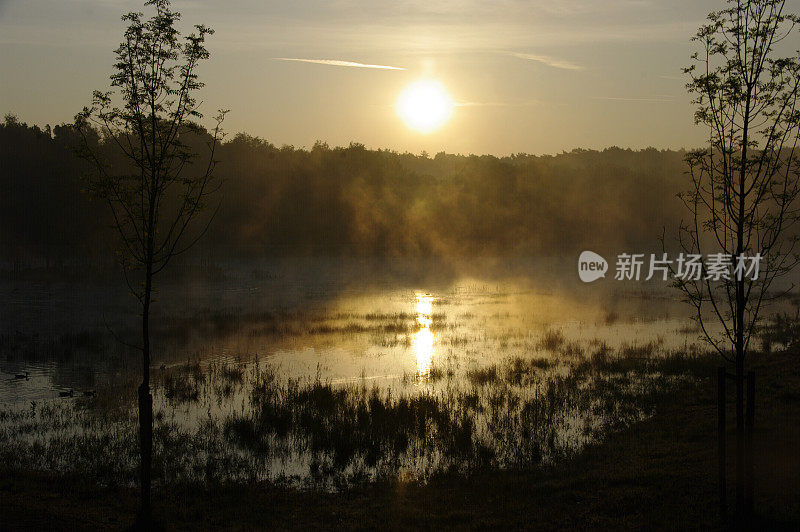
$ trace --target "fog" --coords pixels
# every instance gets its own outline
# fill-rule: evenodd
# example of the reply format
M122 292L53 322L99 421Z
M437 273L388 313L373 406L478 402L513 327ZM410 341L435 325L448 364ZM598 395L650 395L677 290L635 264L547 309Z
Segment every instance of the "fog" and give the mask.
M685 212L676 194L688 184L681 151L610 149L601 151L579 150L546 156L518 154L504 157L446 154L415 154L366 149L359 144L335 148L319 143L309 149L281 146L244 134L237 134L218 147L216 176L222 180L220 192L213 200L221 203L207 234L184 262L184 270L190 265L223 265L242 259L308 256L392 258L435 258L454 265L464 258L575 257L584 248L611 255L626 252L655 252L661 249L658 239L664 229L674 231ZM5 192L0 199L0 244L4 268L23 269L33 267L111 270L116 239L107 207L83 193L85 165L74 156L75 132L68 126L29 126L9 114L0 126L0 174ZM97 141L110 153L112 142ZM201 147L204 138L193 139ZM217 207L210 204L206 216Z

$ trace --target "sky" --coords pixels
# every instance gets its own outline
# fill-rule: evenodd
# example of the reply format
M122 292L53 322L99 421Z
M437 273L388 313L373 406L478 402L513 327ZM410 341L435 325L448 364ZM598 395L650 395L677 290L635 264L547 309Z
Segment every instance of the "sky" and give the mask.
M184 31L201 22L216 30L207 44L212 58L198 72L206 85L199 98L208 119L219 108L231 109L224 126L229 135L242 131L279 145L312 146L317 141L346 146L351 142L393 150L507 155L513 153L552 154L577 148L600 149L611 146L637 148L689 148L701 145L706 134L693 123L693 110L681 68L687 66L693 49L690 40L708 12L723 7L723 0L324 0L283 2L248 0L175 0L172 7L183 14L180 26ZM65 122L90 101L92 89L106 89L116 49L125 27L119 16L130 11L146 11L141 0L0 0L0 113L12 112L25 122L43 125ZM395 109L402 90L420 79L437 80L456 103L450 120L441 128L425 134L408 128Z

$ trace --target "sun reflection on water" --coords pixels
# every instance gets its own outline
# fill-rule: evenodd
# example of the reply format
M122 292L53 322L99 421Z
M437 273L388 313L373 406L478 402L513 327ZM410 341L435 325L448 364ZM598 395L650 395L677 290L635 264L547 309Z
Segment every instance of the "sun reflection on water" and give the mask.
M435 337L430 328L432 323L432 306L434 299L432 295L417 293L415 310L417 315L416 319L420 327L418 331L413 334L411 340L411 348L416 360L418 375L421 378L427 377L430 372L434 355L434 345Z

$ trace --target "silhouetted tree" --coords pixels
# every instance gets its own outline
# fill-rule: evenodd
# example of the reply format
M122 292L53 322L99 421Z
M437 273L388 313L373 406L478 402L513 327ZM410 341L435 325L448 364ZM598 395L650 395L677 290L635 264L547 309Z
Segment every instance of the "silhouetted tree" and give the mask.
M797 106L800 81L800 63L797 57L780 57L777 51L784 39L795 34L797 16L784 13L785 2L781 0L728 0L729 8L711 13L694 38L701 49L692 55L692 64L684 71L692 77L686 88L695 95L695 121L709 129L708 146L686 155L693 186L680 196L691 214L691 221L680 226L679 240L684 252L701 255L706 252L721 253L736 267L742 256L761 256L757 279L743 271L715 281L708 273L709 262L703 257L703 276L678 282L696 311L696 316L706 339L720 355L735 366L736 392L736 489L737 507L742 510L744 495L744 392L745 358L763 306L770 300L769 288L776 278L788 272L796 263L794 226L798 220L797 197L800 190L796 149L800 133L800 111ZM712 321L719 323L724 331L716 335L709 326Z
M216 125L210 137L194 120L202 117L193 94L203 86L197 75L198 64L210 56L203 43L212 30L202 25L195 26L195 31L182 39L175 25L181 15L170 10L170 0L149 0L144 6L154 6L155 14L148 20L142 20L143 13L129 13L121 18L128 23L123 41L116 51L116 61L111 79L112 91L95 91L92 104L76 116L75 126L84 137L82 156L94 164L88 179L90 191L108 202L122 243L121 257L126 271L135 270L143 274L142 284L132 284L126 272L129 287L140 303L142 311L142 381L138 392L141 456L141 500L140 523L146 525L150 520L152 441L152 396L150 392L150 369L151 355L149 321L154 289L153 278L166 267L174 256L186 250L204 233L207 226L190 236L190 227L218 185L213 178L214 156L224 111L216 117ZM193 137L206 138L209 151L208 161L200 165ZM94 149L89 141L91 133L96 127L101 133L105 149Z

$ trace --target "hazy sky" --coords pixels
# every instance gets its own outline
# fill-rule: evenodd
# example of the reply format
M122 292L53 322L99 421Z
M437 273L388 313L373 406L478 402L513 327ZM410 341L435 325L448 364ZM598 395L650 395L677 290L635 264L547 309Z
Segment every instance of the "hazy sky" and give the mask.
M206 85L201 97L207 116L220 107L231 108L225 127L230 133L245 131L280 145L310 146L318 139L338 146L358 141L370 147L412 151L509 154L514 152L553 153L578 147L601 148L609 146L675 148L696 146L704 136L692 123L692 110L681 68L688 64L692 35L709 11L722 7L723 0L406 0L224 1L174 1L174 8L183 13L182 27L203 22L217 30L208 45L213 57L199 72ZM0 0L0 113L15 112L25 122L43 124L67 121L90 99L91 89L107 87L115 49L125 28L119 17L125 12L143 10L141 0ZM438 131L425 135L409 130L395 113L395 103L403 88L422 77L441 81L457 103L452 119ZM391 66L396 69L364 68L352 64ZM284 59L329 60L333 62L288 61Z

